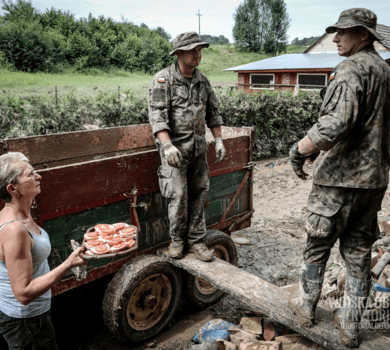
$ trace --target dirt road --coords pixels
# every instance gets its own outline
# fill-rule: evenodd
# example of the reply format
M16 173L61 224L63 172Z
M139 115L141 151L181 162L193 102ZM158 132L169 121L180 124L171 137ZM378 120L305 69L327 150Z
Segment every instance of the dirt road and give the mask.
M279 286L290 284L297 282L302 252L305 242L305 235L300 228L300 216L305 207L312 182L312 177L305 181L298 179L288 164L288 158L262 160L257 162L254 174L254 205L255 211L250 228L232 234L250 238L250 245L237 245L239 267ZM81 288L59 296L53 299L52 314L54 324L57 330L57 339L61 349L71 349L90 350L95 349L120 350L135 349L119 342L106 329L101 314L101 301L109 279L105 278L100 281L90 283ZM184 300L179 311L170 324L168 331L156 338L154 349L180 350L189 348L191 338L202 324L214 317L220 317L234 323L239 321L242 316L249 313L246 306L226 295L219 303L205 310L198 309ZM379 216L389 216L390 196L386 194ZM336 246L333 250L329 262L340 257ZM4 340L0 339L0 350L7 349ZM138 350L147 348L147 344L143 344ZM308 172L312 174L312 167L307 167Z

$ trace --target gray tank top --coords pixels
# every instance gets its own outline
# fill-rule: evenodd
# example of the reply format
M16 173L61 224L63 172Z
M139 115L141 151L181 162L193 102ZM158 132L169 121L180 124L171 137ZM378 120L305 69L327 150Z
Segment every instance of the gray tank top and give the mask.
M49 290L44 294L26 306L22 305L14 296L10 283L6 263L0 260L0 310L5 314L11 317L18 318L25 318L37 316L42 314L49 310L51 305L51 290ZM37 235L26 228L30 235L34 241L34 245L31 250L33 267L32 278L33 279L37 278L49 272L50 271L47 259L50 254L51 248L49 237L46 231L41 228L41 235ZM0 230L6 225L17 220L12 220L0 226Z

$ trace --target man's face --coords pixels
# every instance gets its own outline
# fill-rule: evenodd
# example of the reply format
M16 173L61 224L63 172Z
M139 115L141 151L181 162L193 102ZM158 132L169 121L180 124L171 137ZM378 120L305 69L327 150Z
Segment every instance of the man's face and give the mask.
M332 41L337 44L338 54L341 56L349 57L351 55L355 52L363 40L361 33L355 32L352 28L342 29L337 28L337 33Z
M188 51L180 50L177 53L178 60L180 61L186 66L190 68L194 68L198 66L199 66L202 56L201 52L202 48L202 46L198 46L193 49Z

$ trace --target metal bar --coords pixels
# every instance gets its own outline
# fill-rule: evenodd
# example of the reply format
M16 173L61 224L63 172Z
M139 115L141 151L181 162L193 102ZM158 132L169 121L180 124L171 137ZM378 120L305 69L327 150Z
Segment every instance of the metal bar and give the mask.
M255 211L253 208L251 211L236 221L231 225L230 226L228 230L229 230L230 233L234 228L234 226L238 225L239 224L243 221L251 216Z
M234 204L240 193L244 187L244 186L250 175L251 171L249 169L237 190L234 196L230 202L221 219L220 222L223 222L226 218L230 210Z
M224 221L217 222L208 226L207 225L207 229L221 230L221 231L232 225L233 223L249 213L251 212L246 211L248 212L241 213L237 215L233 216L229 218Z

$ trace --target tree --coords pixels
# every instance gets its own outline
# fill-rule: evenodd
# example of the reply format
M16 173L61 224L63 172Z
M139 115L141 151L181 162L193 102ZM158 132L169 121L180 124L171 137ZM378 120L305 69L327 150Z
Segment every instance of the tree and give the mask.
M166 40L168 41L172 38L170 34L166 32L164 28L160 27L158 27L152 30L154 31Z
M235 23L233 29L233 37L237 46L243 50L255 52L261 52L263 51L275 53L284 50L287 44L287 38L286 34L289 24L289 20L284 0L244 0L244 2L237 7L234 17Z
M38 18L39 14L37 10L32 7L31 1L17 0L15 4L10 1L5 0L1 0L2 7L1 5L2 10L6 11L3 17L3 21L16 21L31 22Z
M285 51L288 42L287 39L287 30L289 26L289 17L287 11L286 5L283 0L270 0L269 4L271 8L271 15L272 15L269 27L269 32L264 44L264 51L267 53L276 54L279 52Z

